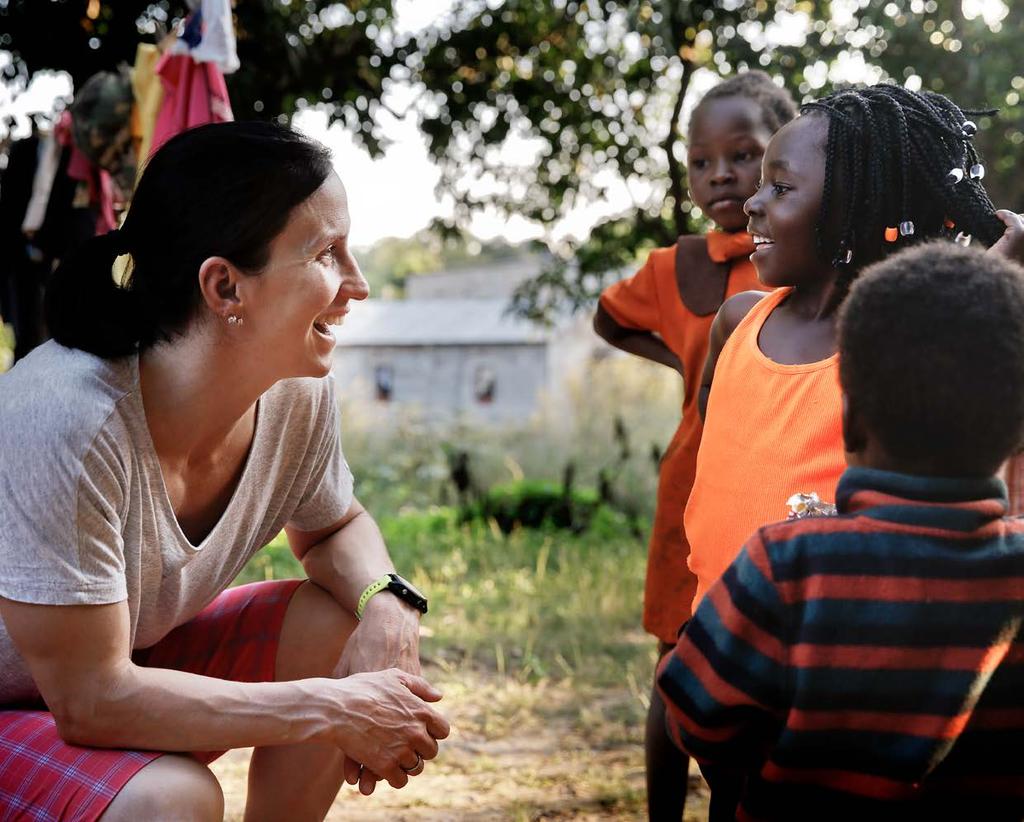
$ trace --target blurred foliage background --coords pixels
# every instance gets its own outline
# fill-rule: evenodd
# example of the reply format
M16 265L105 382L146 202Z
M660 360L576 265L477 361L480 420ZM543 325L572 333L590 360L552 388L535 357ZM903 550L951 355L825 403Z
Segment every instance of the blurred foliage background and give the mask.
M1024 34L1024 4L990 0L685 1L681 0L472 0L446 5L433 24L414 32L401 26L401 3L388 0L244 0L235 9L242 70L227 79L237 117L285 117L314 106L345 125L373 156L387 149L384 114L414 112L440 172L439 192L455 200L454 217L429 232L441 242L459 234L477 208L524 216L541 226L554 256L547 270L516 293L516 310L543 320L558 306L589 306L610 273L630 268L648 250L703 227L685 197L685 111L700 73L724 76L751 66L767 70L801 99L818 96L851 78L869 82L888 80L947 93L964 107L998 107L998 118L982 118L978 141L990 169L986 180L998 205L1024 211L1024 179L1014 173L1024 138L1024 71L1016 55ZM17 90L39 69L68 70L77 87L94 71L131 61L139 38L157 39L188 11L184 1L0 0L0 46L14 57L4 68L4 83ZM624 183L632 196L632 207L599 223L582 239L558 231L574 207L599 200ZM533 161L511 165L503 149L511 140L531 147ZM395 86L412 87L403 111L393 111ZM412 251L399 263L413 273L427 262Z

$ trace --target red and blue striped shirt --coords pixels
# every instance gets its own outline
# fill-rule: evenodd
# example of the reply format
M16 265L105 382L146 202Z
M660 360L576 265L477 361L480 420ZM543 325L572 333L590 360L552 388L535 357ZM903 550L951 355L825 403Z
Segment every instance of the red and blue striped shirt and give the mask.
M669 731L675 742L703 763L739 770L743 783L738 818L844 818L869 814L872 818L916 818L920 811L943 819L960 804L978 818L1024 819L1024 520L1006 518L1006 487L999 479L930 478L850 467L836 490L839 516L782 522L759 529L700 605L674 650L661 663L658 682L668 710Z

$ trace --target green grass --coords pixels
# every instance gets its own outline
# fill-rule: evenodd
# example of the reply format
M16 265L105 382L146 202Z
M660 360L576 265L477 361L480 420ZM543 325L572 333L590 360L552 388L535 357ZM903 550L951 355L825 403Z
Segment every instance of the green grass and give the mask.
M380 525L396 566L430 596L430 612L424 620L423 656L448 670L466 664L486 667L520 681L573 679L590 686L630 684L641 699L651 672L654 642L639 627L646 545L631 534L625 518L602 508L589 531L576 537L564 531L518 529L505 538L493 522L460 524L455 508L435 508L382 519ZM302 576L302 570L281 536L251 560L238 581Z

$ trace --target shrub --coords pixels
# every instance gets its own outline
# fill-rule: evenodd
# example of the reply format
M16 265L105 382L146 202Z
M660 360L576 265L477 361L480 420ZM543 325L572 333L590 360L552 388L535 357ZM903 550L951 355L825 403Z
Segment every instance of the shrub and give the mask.
M468 508L469 519L474 516L484 519L493 519L504 534L510 534L516 527L537 528L547 525L580 533L588 529L592 518L599 505L598 494L591 489L567 489L551 481L543 480L522 480L497 485L486 492L480 502Z

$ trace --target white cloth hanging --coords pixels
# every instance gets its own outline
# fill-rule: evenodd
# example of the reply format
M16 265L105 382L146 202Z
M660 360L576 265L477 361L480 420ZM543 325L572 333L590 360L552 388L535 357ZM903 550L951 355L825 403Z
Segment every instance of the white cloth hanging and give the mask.
M186 42L179 39L170 50L173 54L187 54L197 62L208 62L215 63L223 74L230 74L238 70L240 63L237 53L236 40L232 15L231 0L201 0L200 11L202 18L202 39L195 47L190 49Z
M35 232L42 226L54 180L59 166L62 148L51 132L40 136L38 152L38 161L34 175L32 191L21 226L23 233Z

